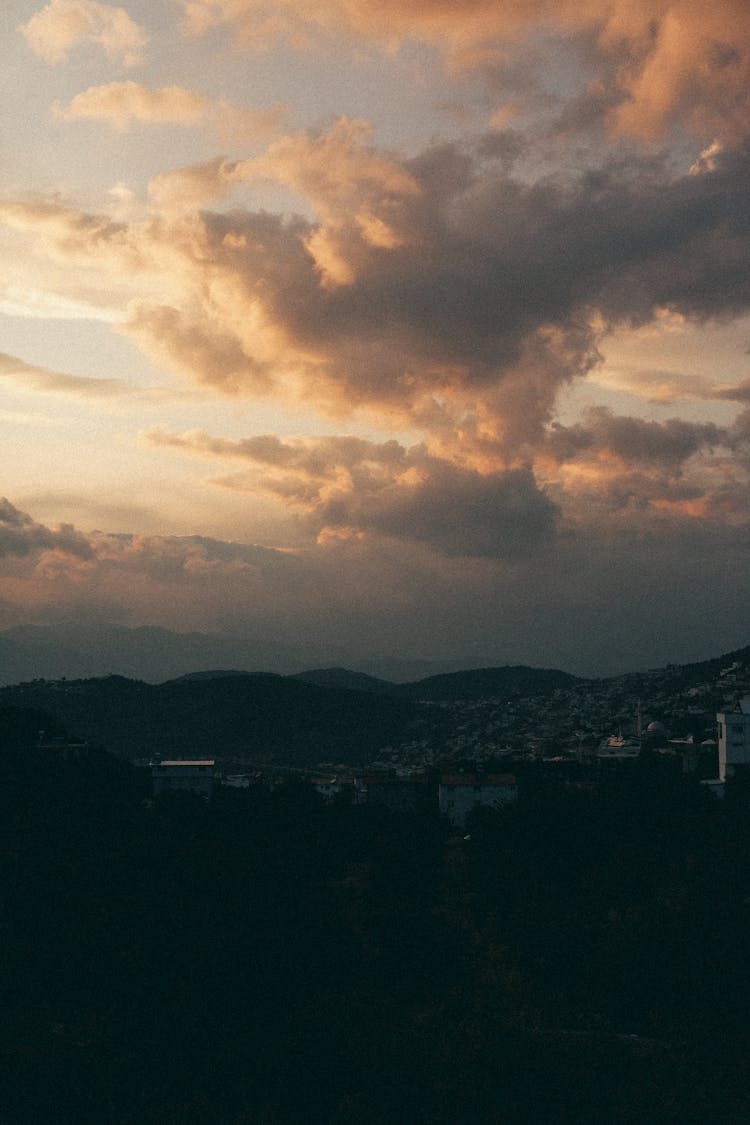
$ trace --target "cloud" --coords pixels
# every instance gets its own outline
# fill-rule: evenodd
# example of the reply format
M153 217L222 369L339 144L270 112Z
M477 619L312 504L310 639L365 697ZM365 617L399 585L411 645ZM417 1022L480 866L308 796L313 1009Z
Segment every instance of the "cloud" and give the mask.
M145 264L137 248L137 241L131 237L126 222L113 222L108 215L97 215L66 208L57 201L20 201L0 202L0 222L12 229L37 235L39 254L67 266L73 261L90 265L101 264L105 254L110 263L116 257L119 264L128 272Z
M123 132L135 124L148 125L209 126L224 138L251 140L268 140L279 128L287 111L283 105L260 109L237 106L222 99L213 99L197 91L178 86L153 88L130 81L91 87L75 96L67 106L55 105L52 110L57 118L63 120L93 120L105 123Z
M283 137L274 142L262 156L237 163L231 175L237 183L268 179L278 181L303 195L322 221L305 241L325 286L347 285L355 279L359 258L370 249L393 250L412 242L410 202L422 194L417 180L397 159L377 152L371 145L372 129L367 122L341 118L329 129L314 136L304 133Z
M248 636L278 640L288 619L291 636L299 638L297 621L311 622L323 602L316 590L322 576L315 559L306 564L289 552L196 536L84 533L68 525L50 529L4 500L0 501L0 579L3 589L3 621L117 620L134 625L155 624L182 631L192 628L217 629L241 620Z
M38 365L30 364L6 353L0 353L0 379L22 391L50 395L76 397L89 402L105 403L109 406L127 401L138 408L162 406L166 403L184 402L197 396L200 392L160 385L142 386L117 378L98 378L58 372ZM13 414L15 420L25 419L36 424L57 425L63 423L43 415L27 415Z
M548 436L560 389L596 368L607 333L660 320L665 309L688 325L740 316L750 307L750 230L746 221L750 152L725 150L710 172L677 174L658 156L635 156L529 183L465 143L434 146L408 159L377 149L366 126L344 119L326 130L278 138L258 157L232 164L220 159L157 177L152 184L152 214L129 222L63 208L59 203L11 203L0 206L0 219L38 239L39 251L60 264L80 263L106 286L111 275L128 280L134 295L124 327L152 357L201 385L234 396L267 397L339 420L358 415L423 435L428 480L439 480L446 494L472 493L500 527L514 492L532 508L530 526L545 526L545 504L527 468L552 454ZM667 472L664 451L693 440L696 432L673 429L650 431L599 417L584 426L602 464L605 447L620 465L630 442L657 472ZM220 211L201 209L228 190L271 176L303 196L307 217L273 215L238 206ZM382 490L373 511L380 532L409 523L408 497L438 508L426 480L418 488ZM345 517L364 527L367 514L350 497L340 518L332 507L326 523L342 527ZM711 447L708 429L697 444ZM727 397L718 387L708 397Z
M10 316L22 317L26 319L83 320L94 320L115 323L123 317L119 310L88 301L71 298L60 293L52 292L26 286L0 284L0 312Z
M678 651L691 660L716 652L717 635L739 648L746 630L747 527L701 518L686 522L663 510L646 525L622 524L561 531L551 549L538 550L519 567L485 557L437 554L425 543L385 536L329 536L308 550L290 553L200 537L85 534L70 528L60 536L4 501L0 511L0 575L3 585L3 621L47 622L103 620L132 625L161 625L181 632L199 628L242 639L243 664L251 642L259 654L280 644L289 648L285 662L300 667L398 657L465 665L541 662L592 675L671 660Z
M79 560L87 560L92 558L92 550L86 538L69 525L64 524L54 530L37 523L28 515L18 510L5 498L0 498L0 558L7 556L21 557L51 551Z
M306 512L306 523L320 539L332 533L357 534L367 532L428 543L449 555L481 555L512 560L523 557L553 536L557 517L556 507L539 489L529 468L483 474L428 454L423 446L405 447L393 440L380 444L349 436L282 440L271 434L235 441L215 438L198 431L179 436L158 428L147 434L148 443L210 458L242 460L253 469L217 482L249 492L263 491Z
M44 393L72 395L88 398L108 398L129 393L132 389L129 385L118 379L105 379L78 376L51 371L44 368L26 363L16 357L0 352L0 378L12 382L20 388Z
M750 401L750 376L734 384L724 383L718 384L704 376L670 370L626 369L607 366L605 371L597 371L593 377L595 382L604 387L626 391L643 398L649 403L662 405L671 404L678 401L720 401L742 403Z
M737 512L750 484L746 468L735 452L738 438L736 427L723 428L711 423L688 422L674 417L663 422L618 415L602 407L586 410L582 421L572 426L551 425L544 450L539 452L539 471L548 481L548 491L561 505L567 519L590 534L594 525L614 527L628 526L646 531L657 516L668 514L673 522L666 535L671 537L680 523L698 520L721 522L731 507Z
M698 133L709 138L746 136L750 125L750 18L745 0L719 0L709 5L687 0L538 0L516 3L473 0L455 6L436 0L409 6L394 0L323 0L303 7L285 0L181 0L189 33L201 34L216 26L229 27L242 44L260 49L281 38L301 50L345 37L373 42L390 49L410 40L431 44L441 51L452 70L486 70L506 65L509 48L523 37L531 41L540 30L565 38L584 37L595 46L601 72L610 83L608 115L611 130L649 140L659 136L667 123L679 117Z
M622 461L640 465L678 469L688 459L703 449L716 447L726 436L719 427L711 423L693 423L674 418L659 422L624 416L617 416L603 406L587 410L583 423L567 428L556 423L551 429L547 449L556 453L561 462L583 454L606 452Z
M750 375L737 384L730 386L713 387L711 397L721 400L726 400L741 403L750 403Z
M210 161L169 172L161 173L152 179L148 186L149 196L156 209L171 217L194 212L209 203L220 201L228 191L231 181L231 166L220 156Z
M102 48L108 57L119 61L126 67L136 66L141 62L142 52L147 42L147 37L142 27L132 20L125 10L93 0L53 0L37 12L21 30L30 48L48 63L63 62L74 47L84 43L90 43Z
M107 122L117 129L124 130L132 123L194 125L205 117L210 101L198 92L175 86L153 89L131 81L92 87L74 97L67 107L56 106L54 115L63 120L87 119Z

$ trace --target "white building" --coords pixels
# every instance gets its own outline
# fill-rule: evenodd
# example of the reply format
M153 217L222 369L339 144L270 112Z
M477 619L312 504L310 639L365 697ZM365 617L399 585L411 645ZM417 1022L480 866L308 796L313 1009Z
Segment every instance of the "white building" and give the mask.
M446 815L456 827L464 827L468 813L478 805L498 808L517 799L517 782L514 774L446 774L441 776L438 792L440 813Z
M750 766L750 696L744 696L731 711L717 713L718 738L719 777L722 782L734 775L736 766Z
M176 790L192 792L207 798L211 798L213 787L215 760L170 760L161 762L152 766L152 778L154 795L170 790Z

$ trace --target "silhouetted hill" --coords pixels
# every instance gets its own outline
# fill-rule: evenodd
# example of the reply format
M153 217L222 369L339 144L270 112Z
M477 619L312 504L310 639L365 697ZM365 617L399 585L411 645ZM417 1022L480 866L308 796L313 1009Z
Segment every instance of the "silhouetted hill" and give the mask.
M151 682L158 682L192 673L197 669L232 668L294 670L307 658L296 649L290 652L283 644L264 642L251 636L241 638L195 632L180 633L154 626L133 628L115 625L84 625L71 623L57 626L19 626L0 632L0 683L15 683L36 678L87 678L115 674Z
M750 665L750 645L742 648L705 661L684 665L670 665L665 671L684 680L686 686L690 686L696 682L717 677L721 671L727 669L733 664L744 665Z
M167 682L178 683L218 679L230 677L246 677L259 674L241 670L229 670L217 669L215 670L205 670L188 673Z
M494 696L508 698L515 697L548 695L558 688L567 688L581 682L580 678L558 670L532 668L524 666L506 666L508 667L485 668L432 676L411 684L400 685L401 692L405 697L417 700L448 701L463 699L476 699Z
M0 707L11 706L44 710L65 726L72 736L88 739L122 757L181 756L245 757L254 761L306 766L321 761L366 761L380 747L399 737L414 717L414 707L409 701L342 689L324 688L271 674L262 674L201 678L152 685L115 676L85 680L28 683L0 689Z
M326 668L306 671L298 673L290 678L325 687L332 687L350 690L391 695L404 694L402 685L394 684L393 682L343 668Z

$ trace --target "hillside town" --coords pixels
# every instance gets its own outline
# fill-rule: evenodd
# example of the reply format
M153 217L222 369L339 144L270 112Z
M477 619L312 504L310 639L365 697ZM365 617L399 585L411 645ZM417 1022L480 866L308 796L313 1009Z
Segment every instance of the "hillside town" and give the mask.
M602 771L649 758L668 769L696 777L718 798L737 767L750 761L750 659L742 658L684 667L677 666L604 680L582 681L548 694L514 698L491 697L423 702L416 730L398 744L384 746L373 761L357 764L321 759L314 768L293 770L268 767L257 769L252 761L218 755L209 761L179 759L150 762L155 792L184 787L207 797L214 783L234 789L277 783L292 776L307 781L325 801L380 805L401 812L433 804L456 825L464 828L468 814L476 807L498 808L516 800L524 779L541 774L568 787L595 784Z
M418 698L389 711L392 698L350 691L248 676L151 685L121 679L39 682L2 689L5 912L3 1049L14 1075L12 1121L110 1120L117 1125L264 1121L271 1125L402 1121L423 1125L502 1121L682 1125L748 1120L746 1069L750 983L744 955L750 931L750 785L750 651L698 665L669 668L610 680L557 683L530 670L495 669L416 687ZM303 1113L276 1111L299 1093L300 1074L307 1077ZM352 738L341 739L340 710L355 720ZM413 1091L406 1113L390 1090ZM296 699L295 726L276 729ZM307 724L309 739L291 744L297 723ZM508 689L484 695L488 680Z

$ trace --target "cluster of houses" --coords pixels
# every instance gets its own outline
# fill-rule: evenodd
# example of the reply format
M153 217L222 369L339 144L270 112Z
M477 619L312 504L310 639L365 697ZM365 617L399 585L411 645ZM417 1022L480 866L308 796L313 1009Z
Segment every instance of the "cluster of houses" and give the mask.
M518 795L517 776L511 772L487 772L477 769L472 772L439 773L429 770L417 770L403 773L364 771L341 775L308 777L308 781L324 800L331 802L338 800L356 805L377 805L398 812L408 812L432 804L457 827L464 827L469 813L476 807L499 808L515 801ZM243 788L261 780L261 775L236 774L218 778L215 759L195 760L176 759L154 763L151 768L154 794L177 790L191 792L209 800L216 784ZM744 695L730 709L718 713L718 778L709 783L722 792L724 783L743 769L750 771L750 695ZM635 759L649 743L649 734L655 744L663 743L666 751L676 754L675 742L685 743L678 748L686 773L694 762L698 748L691 739L669 740L661 724L651 723L641 738L613 736L603 741L595 754L598 761Z

